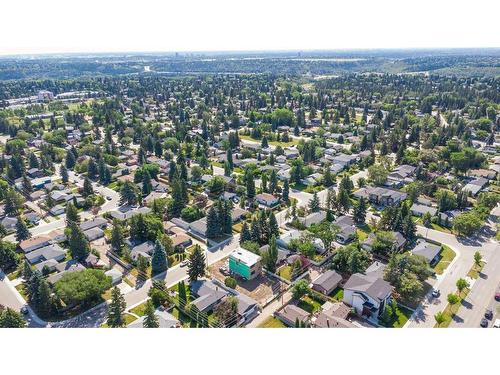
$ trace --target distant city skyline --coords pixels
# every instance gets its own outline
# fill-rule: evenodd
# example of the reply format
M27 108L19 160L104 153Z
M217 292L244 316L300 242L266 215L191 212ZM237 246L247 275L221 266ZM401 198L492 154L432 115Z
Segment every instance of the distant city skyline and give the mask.
M486 0L445 2L425 0L410 4L389 0L347 2L312 0L305 2L286 2L256 0L249 2L221 0L204 1L190 0L175 2L159 2L151 0L133 1L106 1L88 0L84 4L72 5L60 0L45 1L21 0L4 4L2 9L5 16L0 25L0 34L4 36L0 48L0 55L72 53L147 53L233 51L335 50L340 49L479 48L500 47L500 31L497 20L500 9L500 3Z

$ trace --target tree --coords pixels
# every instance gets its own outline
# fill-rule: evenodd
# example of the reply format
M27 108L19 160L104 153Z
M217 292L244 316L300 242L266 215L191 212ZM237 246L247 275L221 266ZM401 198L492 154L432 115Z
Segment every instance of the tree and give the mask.
M360 248L354 244L349 245L341 248L337 251L332 259L332 267L338 271L344 273L354 274L355 273L361 273L365 272L369 265L371 264L372 260L370 253Z
M66 207L66 222L68 226L71 223L79 223L80 221L80 217L76 207L75 206L72 202L68 202L67 206Z
M181 281L177 284L178 288L178 298L180 303L187 303L187 299L186 286L184 282L185 281Z
M0 328L22 328L26 327L26 322L24 318L21 314L14 310L8 307L4 310L0 304Z
M380 186L384 184L387 179L388 173L388 172L385 167L380 164L374 164L368 168L368 178L376 185Z
M458 234L467 237L471 236L481 228L483 224L483 222L476 212L471 211L460 214L453 219L453 230Z
M76 223L73 222L69 224L69 230L68 228L69 234L68 239L69 245L69 249L73 259L77 259L81 260L87 257L90 251L90 245L84 234L81 229Z
M162 243L157 239L155 243L155 247L152 256L151 264L152 266L152 271L153 275L166 271L168 267L167 255L164 247Z
M422 217L422 221L423 225L427 228L430 228L432 224L432 218L429 212L425 212Z
M246 194L248 199L252 199L254 198L256 194L255 187L255 183L252 169L251 168L247 168L245 172L245 173Z
M459 294L459 296L462 292L464 290L469 287L469 284L465 279L461 278L457 280L456 284Z
M240 244L245 242L247 241L251 241L251 234L248 228L246 221L245 221L242 226L241 232L240 235Z
M69 306L83 305L88 306L94 302L100 300L102 294L112 286L111 281L111 277L105 275L104 271L95 269L84 269L86 270L65 273L54 285L54 289L57 296L62 299L65 304Z
M309 210L312 212L319 212L320 208L320 202L318 197L317 192L314 192L312 199L309 202Z
M238 315L238 300L235 296L231 296L222 300L214 309L214 315L221 326L226 327L232 326L236 323Z
M16 230L16 240L19 242L27 239L31 237L31 233L28 228L24 219L20 216L17 217Z
M143 196L148 196L146 195L150 194L153 189L151 178L148 172L146 171L143 176L142 183L142 192Z
M366 201L364 197L360 197L360 198L357 204L355 205L353 215L354 221L358 224L364 224L366 219L366 215L367 207Z
M91 180L87 177L85 177L83 185L82 196L85 197L85 198L94 194L94 192Z
M120 256L125 245L125 236L123 227L121 223L116 219L114 219L113 222L113 226L111 234L111 246L114 251Z
M76 163L76 159L75 156L71 150L67 152L65 162L65 166L66 168L72 170Z
M282 192L282 198L284 202L288 202L289 200L289 180L287 179L285 179Z
M205 256L200 246L196 244L189 258L188 267L188 273L190 282L198 280L201 277L205 276L205 269L206 263Z
M265 267L269 272L274 273L276 270L276 266L278 258L278 253L276 241L276 237L272 236L269 242L269 247L267 251L262 254L263 256L263 262Z
M268 226L269 230L269 237L273 236L278 237L280 236L279 226L275 216L273 212L271 211L269 214Z
M0 240L0 268L4 270L8 270L16 268L18 266L20 259L19 255L16 251L16 245L12 243Z
M324 172L323 183L326 188L333 186L335 182L330 169L330 165L327 165L325 168L325 174Z
M60 173L62 181L64 184L68 183L69 179L68 171L66 167L63 165L61 165L60 169Z
M477 250L474 254L474 262L477 267L480 267L482 263L482 256L480 252L478 251Z
M4 196L4 201L5 205L4 210L5 214L9 216L17 215L18 211L21 209L24 202L24 200L22 196L14 190L10 188L8 188Z
M304 296L309 293L310 293L310 289L309 285L307 281L303 279L302 279L295 283L295 284L292 289L292 295L293 299L298 300L299 300Z
M156 314L155 313L155 308L151 300L146 301L146 306L144 312L145 314L143 322L143 328L158 328L159 326L159 320Z
M219 216L216 211L214 207L212 206L209 210L207 214L207 222L206 237L210 239L213 239L219 237L221 233L221 224L219 218Z
M456 294L450 293L449 295L448 293L447 300L449 304L454 305L459 302L459 298Z
M125 324L125 319L124 315L126 304L124 297L119 289L116 285L111 292L111 301L108 307L107 321L107 325L112 328L123 327Z
M130 181L125 181L120 190L120 204L136 205L138 202L139 198L138 189L136 185L132 182Z
M341 212L348 213L351 205L351 201L349 195L348 190L340 186L336 201L336 206Z
M440 327L441 324L445 322L446 318L443 312L440 311L434 315L434 317L438 327Z
M97 178L98 172L98 168L93 158L90 158L88 163L87 170L87 177L92 180L94 180Z

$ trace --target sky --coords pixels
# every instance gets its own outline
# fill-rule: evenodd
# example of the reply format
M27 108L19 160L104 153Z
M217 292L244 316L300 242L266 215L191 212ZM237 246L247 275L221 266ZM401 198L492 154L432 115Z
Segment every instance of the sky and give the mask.
M445 48L500 47L500 0L342 0L245 0L32 0L7 0L1 5L2 17L0 24L0 55L53 53L106 52L172 52L197 51L286 50L405 48Z

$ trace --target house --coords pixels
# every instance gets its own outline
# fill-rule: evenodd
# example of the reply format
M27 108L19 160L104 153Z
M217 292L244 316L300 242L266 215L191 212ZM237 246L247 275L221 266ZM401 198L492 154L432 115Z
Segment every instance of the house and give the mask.
M27 176L31 178L32 179L43 177L43 171L38 168L31 168L26 171ZM49 180L50 182L50 177ZM33 182L32 185L33 187ZM43 185L42 186L43 188Z
M112 268L104 273L106 274L104 275L111 277L112 285L116 285L121 283L123 277L123 273L120 271L114 268Z
M490 180L494 180L496 177L497 173L495 170L489 169L476 169L470 171L469 174L471 176L479 178L484 178Z
M414 203L411 207L410 209L413 215L418 216L422 216L427 213L431 215L431 216L435 216L437 212L437 208L430 206L422 204L416 203Z
M400 187L406 184L414 181L413 174L415 173L416 167L409 165L400 165L393 171L388 175L387 180L385 184L386 186L395 187Z
M362 188L352 194L358 198L363 197L369 200L371 203L382 206L388 206L397 204L402 201L406 199L407 195L406 193L396 190L389 189L381 187L369 187L365 188Z
M105 235L104 231L100 228L98 227L94 227L96 228L92 228L85 231L83 233L87 240L91 242L104 237Z
M192 239L188 236L184 234L180 233L174 234L176 235L171 236L172 241L172 245L174 249L184 249L188 247L192 244Z
M159 324L158 328L176 328L180 327L180 321L172 315L166 311L158 309L154 313L157 318ZM133 322L126 327L128 328L143 328L143 324L144 322L145 316L141 316L141 317Z
M30 264L34 265L41 262L48 260L53 259L59 262L65 259L66 255L66 250L56 244L52 244L37 249L30 252L25 255L26 258Z
M262 266L261 262L262 258L258 255L244 249L238 248L229 255L229 270L239 276L247 280L253 279L261 274L262 270Z
M236 223L246 216L248 213L249 212L239 207L235 206L231 211L231 217L233 225L235 223Z
M188 232L194 236L195 238L199 238L202 240L206 240L207 221L206 217L200 219L188 224Z
M65 209L64 206L60 205L54 205L49 211L53 216L57 216L65 213Z
M313 224L318 224L325 220L326 218L326 212L324 211L317 211L319 212L314 212L310 214L305 217L299 217L298 220L306 227L308 227Z
M7 232L14 231L16 228L17 223L18 219L15 217L6 217L1 220L1 224L3 227Z
M47 280L49 283L54 284L62 278L65 274L73 272L77 272L82 271L86 269L83 265L76 261L72 260L66 262L57 264L55 268L59 272L48 277Z
M411 251L412 254L424 257L431 266L432 266L439 261L439 256L441 252L442 248L440 245L436 245L428 242L424 240L419 240L417 244Z
M197 280L190 283L190 288L192 295L197 296L195 300L190 303L194 306L201 312L209 312L228 295L230 295L228 291L215 284L214 282L206 280Z
M402 249L406 243L407 242L404 236L399 232L398 232L392 231L394 232L391 232L394 238L393 244L392 251L396 252ZM366 240L362 242L361 247L362 248L367 251L372 251L373 242L374 242L376 238L376 234L374 233L370 233L370 234L366 239Z
M40 217L38 213L31 211L33 212L26 212L24 215L25 220L33 225L38 225L39 222L41 218Z
M290 230L279 237L276 242L277 242L278 247L282 247L286 249L287 249L289 244L292 239L299 239L301 236L301 231L297 230Z
M261 194L257 194L255 198L258 203L267 207L272 207L278 204L280 199L268 193L259 193Z
M52 272L57 268L55 267L59 264L57 260L53 259L50 259L39 263L34 266L36 270L43 273L46 269L48 272Z
M332 164L338 164L344 166L344 168L350 166L355 163L358 157L357 155L349 155L341 153L335 156L330 160L332 160Z
M301 180L301 183L307 186L312 186L316 185L320 183L323 177L322 174L318 173L314 173L310 175Z
M390 301L393 288L390 284L377 274L368 273L364 274L360 273L354 273L347 281L344 286L344 293L343 302L352 307L358 315L365 317L372 321L377 322L380 315L384 312L385 308Z
M488 179L481 177L479 177L472 180L463 187L463 190L470 193L471 195L475 196L489 183Z
M351 216L343 215L337 218L333 223L335 225L340 229L336 236L336 241L342 244L346 244L355 238L356 234L356 229L355 225L354 220Z
M33 237L20 242L19 247L24 253L28 253L35 250L45 246L49 245L51 241L49 237L43 236L36 236L38 237Z
M344 303L340 302L335 303L327 302L320 313L318 315L313 321L313 327L318 328L357 328L348 318L351 313L351 308Z
M95 217L94 219L86 221L80 224L80 229L85 232L85 231L96 228L105 229L107 225L107 220L101 217Z
M151 241L147 241L139 245L132 247L130 254L132 259L135 261L138 259L139 255L149 259L151 256L154 250L155 244Z
M274 315L277 319L281 320L284 324L290 327L294 327L297 321L305 324L309 324L310 319L310 315L308 312L294 304L288 304L281 309L275 312Z
M328 270L315 279L312 283L312 289L326 295L330 295L338 286L342 279L342 278L336 271L332 270Z
M114 211L113 211L109 214L114 218L118 220L123 221L127 220L136 215L141 214L148 214L152 210L148 207L140 207L138 208L125 205L118 208L118 210Z

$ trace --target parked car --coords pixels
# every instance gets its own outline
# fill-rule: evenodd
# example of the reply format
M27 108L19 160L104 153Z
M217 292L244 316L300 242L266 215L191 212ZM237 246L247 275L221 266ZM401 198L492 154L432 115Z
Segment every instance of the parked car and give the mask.
M500 328L500 319L496 319L493 325L493 328Z
M484 317L489 320L491 320L493 318L493 314L492 310L488 309L485 312Z
M112 197L110 196L106 196L106 198L108 201L112 200Z
M495 298L495 300L500 302L500 291L497 291L494 298Z
M26 305L24 305L20 310L20 311L23 315L27 315L29 312L29 311Z
M184 267L188 265L188 260L182 260L184 261L180 262L180 267Z
M485 318L483 318L480 323L480 326L484 328L487 328L488 326L488 320Z
M440 290L438 289L433 289L432 293L432 297L434 298L438 298L440 295Z

